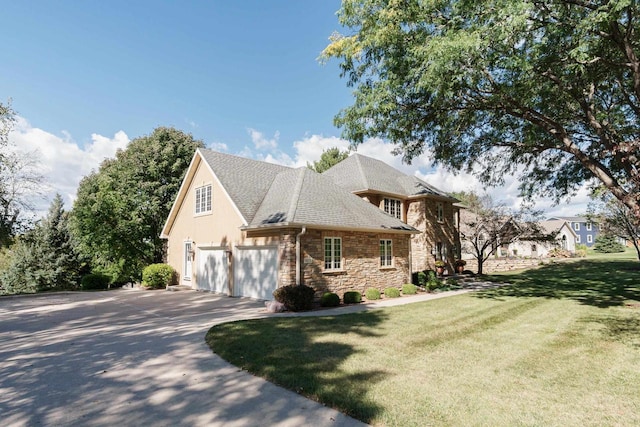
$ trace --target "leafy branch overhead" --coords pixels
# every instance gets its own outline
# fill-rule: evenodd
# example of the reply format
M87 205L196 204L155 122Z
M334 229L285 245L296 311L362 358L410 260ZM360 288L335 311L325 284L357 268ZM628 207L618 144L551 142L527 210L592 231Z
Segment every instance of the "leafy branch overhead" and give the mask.
M335 123L343 129L343 136L357 145L367 137L384 137L395 143L398 151L408 161L424 152L432 153L434 161L456 170L463 168L475 171L486 184L500 184L505 175L519 174L523 195L554 195L557 200L572 193L586 181L596 178L618 199L640 217L640 23L640 5L634 1L557 1L495 0L476 2L451 0L438 2L408 1L344 0L338 14L340 22L350 33L332 35L321 59L337 58L349 85L354 87L354 103L336 115Z

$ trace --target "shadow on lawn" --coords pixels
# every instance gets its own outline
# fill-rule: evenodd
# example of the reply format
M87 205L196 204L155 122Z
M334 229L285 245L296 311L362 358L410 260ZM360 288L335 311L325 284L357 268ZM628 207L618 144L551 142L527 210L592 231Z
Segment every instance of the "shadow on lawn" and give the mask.
M505 286L475 293L476 297L499 299L505 297L540 297L557 299L564 298L572 299L583 304L603 308L615 306L622 306L630 301L640 301L640 263L633 261L604 261L582 260L575 262L551 264L516 274L508 274L497 276L489 276L489 280L500 281L505 281L513 284L513 286Z
M320 318L316 317L275 318L222 324L210 329L206 337L207 343L214 352L231 363L249 372L295 392L334 408L350 416L365 422L373 420L382 409L367 395L371 384L381 380L385 374L382 370L365 370L345 365L346 360L361 351L339 339L346 334L367 337L377 336L376 328L387 316L380 310L350 315Z

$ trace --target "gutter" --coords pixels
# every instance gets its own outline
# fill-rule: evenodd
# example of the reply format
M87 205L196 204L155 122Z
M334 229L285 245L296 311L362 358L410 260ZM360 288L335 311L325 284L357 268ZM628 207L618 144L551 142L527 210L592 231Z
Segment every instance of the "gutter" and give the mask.
M296 234L296 285L301 285L301 269L300 271L301 263L301 236L305 234L307 229L303 226L300 233Z

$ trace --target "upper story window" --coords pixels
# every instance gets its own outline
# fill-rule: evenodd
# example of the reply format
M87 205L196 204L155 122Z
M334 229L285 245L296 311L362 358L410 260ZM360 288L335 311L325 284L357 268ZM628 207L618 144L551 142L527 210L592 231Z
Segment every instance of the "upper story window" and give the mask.
M439 222L443 222L444 218L444 210L443 203L441 202L437 202L436 207L436 213L437 221Z
M399 219L402 219L402 204L401 200L388 198L384 198L384 211L389 214Z
M388 239L380 240L380 267L392 267L392 240Z
M212 211L212 185L210 184L195 189L195 213L198 214L207 213Z
M342 267L341 244L341 238L337 237L325 237L324 240L324 270L340 270Z
M588 231L592 231L592 224L591 222L587 222L586 225L586 230Z
M574 229L575 231L579 231L580 229L580 223L576 222L575 224L574 222Z

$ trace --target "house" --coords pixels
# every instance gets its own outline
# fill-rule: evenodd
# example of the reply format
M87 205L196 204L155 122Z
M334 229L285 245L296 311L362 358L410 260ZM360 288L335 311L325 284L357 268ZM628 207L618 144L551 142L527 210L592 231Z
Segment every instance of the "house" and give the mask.
M295 169L198 148L191 162L161 234L167 241L167 262L179 272L179 283L196 289L213 291L229 295L269 300L277 287L301 283L314 287L318 292L331 291L340 294L348 290L364 291L370 287L384 288L409 282L411 277L412 236L421 232L395 215L391 215L340 186L328 175L317 174L306 167ZM402 215L407 215L405 205L401 203ZM450 209L446 221L452 221Z
M326 171L322 174L328 176L338 185L419 231L411 240L411 270L415 272L435 268L435 260L444 260L448 266L449 271L453 271L453 260L460 257L460 241L459 237L460 209L459 201L415 176L405 174L381 161L355 153Z
M567 221L561 220L548 220L539 222L540 231L547 239L541 239L540 237L530 238L523 236L509 245L509 256L541 258L549 257L551 251L555 249L562 249L572 253L576 252L577 235L573 228Z
M548 220L559 220L566 221L575 233L576 235L576 243L585 245L588 247L592 247L595 243L595 239L599 232L598 224L591 222L588 218L577 216L572 217L552 217Z

